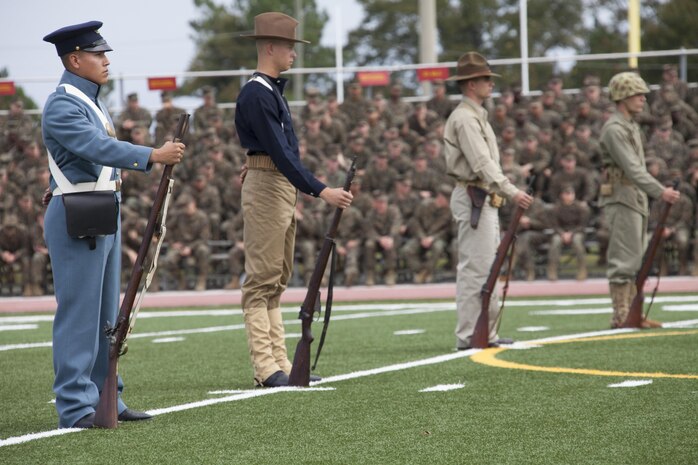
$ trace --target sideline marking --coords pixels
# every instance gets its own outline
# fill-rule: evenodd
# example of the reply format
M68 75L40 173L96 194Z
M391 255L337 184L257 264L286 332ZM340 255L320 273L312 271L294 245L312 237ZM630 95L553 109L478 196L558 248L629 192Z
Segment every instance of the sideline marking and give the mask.
M185 338L183 337L171 337L167 338L162 338L154 339L150 342L155 343L163 343L180 342L185 340Z
M434 386L425 388L417 392L444 392L463 388L466 385L462 384L443 384Z
M641 378L663 378L686 379L698 379L698 374L672 374L660 372L651 373L641 372L628 372L607 370L555 367L532 365L508 361L497 358L497 354L509 349L505 347L486 349L470 357L474 362L493 367L555 373L579 374L597 376L634 377ZM650 337L688 335L698 334L698 331L673 331L657 333L641 333L637 332L622 334L581 337L577 337L537 342L541 344L561 344L565 343L599 341L625 339Z
M523 327L517 328L517 331L522 332L537 332L546 331L550 329L548 326L527 326Z
M622 382L613 384L609 384L607 387L611 388L628 387L635 387L652 384L654 380L628 380Z
M394 332L393 334L397 336L404 335L414 335L426 333L424 329L409 329L407 330L399 330Z
M456 311L455 303L450 303L446 306L432 306L427 304L419 307L411 308L400 310L392 310L376 312L364 312L349 314L342 314L333 316L332 321L348 320L381 317L434 313L448 311ZM232 324L234 325L216 326L192 329L173 330L153 332L135 333L129 336L129 340L144 338L187 335L192 334L210 333L245 329L244 324ZM0 345L0 351L46 347L52 347L52 342L46 342L19 344ZM284 325L300 325L301 321L297 318L292 320L284 320Z
M13 325L12 324L8 325L0 325L0 331L26 330L29 330L38 329L38 325L36 324L17 324Z

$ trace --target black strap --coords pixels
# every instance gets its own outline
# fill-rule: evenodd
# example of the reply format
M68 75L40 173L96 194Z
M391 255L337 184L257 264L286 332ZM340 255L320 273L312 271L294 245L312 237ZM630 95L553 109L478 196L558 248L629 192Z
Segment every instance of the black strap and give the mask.
M311 369L315 370L325 339L331 316L331 312L333 297L334 278L336 265L336 244L334 240L331 239L331 248L330 273L328 286L328 290L323 327L314 363Z

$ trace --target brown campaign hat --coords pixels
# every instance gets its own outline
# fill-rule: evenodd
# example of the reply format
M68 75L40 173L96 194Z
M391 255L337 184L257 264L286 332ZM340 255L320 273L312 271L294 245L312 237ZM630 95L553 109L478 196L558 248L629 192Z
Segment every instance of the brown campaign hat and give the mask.
M255 16L255 25L254 34L244 34L240 37L255 39L277 39L310 44L310 42L305 40L296 38L296 29L299 22L291 17L282 13L276 12L268 12Z
M448 78L447 81L458 81L472 79L479 77L491 76L496 77L501 77L500 75L492 72L487 61L483 56L476 52L467 52L460 57L457 63L456 75Z

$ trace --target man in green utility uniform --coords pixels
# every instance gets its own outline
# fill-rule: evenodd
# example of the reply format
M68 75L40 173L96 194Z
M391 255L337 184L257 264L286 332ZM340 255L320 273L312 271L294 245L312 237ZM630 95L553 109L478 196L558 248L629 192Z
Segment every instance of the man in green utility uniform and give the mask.
M607 274L613 307L612 328L619 327L625 320L635 293L634 279L641 266L643 253L647 243L648 195L673 204L679 199L679 192L670 187L665 187L647 172L639 125L633 117L643 111L649 89L643 79L633 71L616 74L609 82L610 95L616 106L616 111L603 126L600 139L606 178L600 189L600 204L603 208L610 233L607 259L608 263ZM661 327L660 323L643 318L642 327Z

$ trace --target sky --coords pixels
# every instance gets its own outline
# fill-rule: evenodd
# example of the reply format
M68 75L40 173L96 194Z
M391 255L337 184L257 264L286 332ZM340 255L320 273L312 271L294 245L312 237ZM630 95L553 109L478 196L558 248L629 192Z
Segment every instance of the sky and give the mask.
M63 70L54 46L42 40L44 36L61 27L93 20L103 21L104 25L99 31L115 51L109 53L111 78L116 79L120 76L143 76L143 79L123 79L123 96L137 91L142 106L160 108L159 92L148 90L146 77L170 76L187 70L195 52L189 21L199 16L192 0L119 0L108 2L96 2L92 0L0 0L4 7L0 20L0 69L6 68L17 86L21 86L40 107L56 86ZM342 42L346 42L347 31L356 28L364 15L355 0L316 0L318 7L326 10L331 17L324 29L321 41L324 45L334 45L338 23L344 32ZM121 86L116 86L110 105L120 106L119 97L122 92ZM198 105L198 100L186 99L177 103L183 106ZM232 2L219 0L219 3L229 4Z

